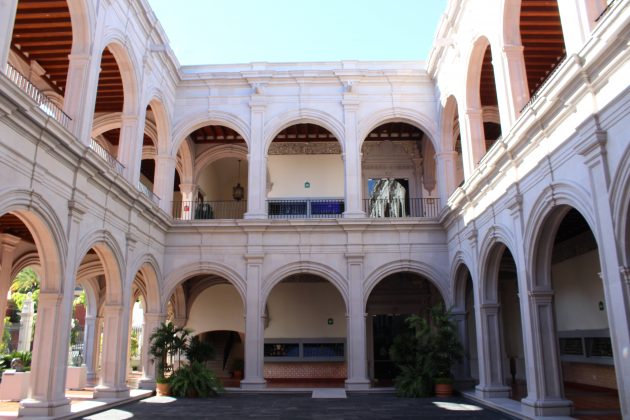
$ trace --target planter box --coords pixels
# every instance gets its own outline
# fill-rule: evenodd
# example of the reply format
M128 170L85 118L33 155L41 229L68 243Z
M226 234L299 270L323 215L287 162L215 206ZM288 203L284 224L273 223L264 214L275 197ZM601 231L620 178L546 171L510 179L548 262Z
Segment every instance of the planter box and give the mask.
M67 369L66 388L75 390L79 390L85 388L87 381L87 366L81 366L79 367L68 367Z
M6 370L2 376L2 381L0 384L0 400L11 401L19 401L27 397L30 381L30 372L15 372L11 370Z

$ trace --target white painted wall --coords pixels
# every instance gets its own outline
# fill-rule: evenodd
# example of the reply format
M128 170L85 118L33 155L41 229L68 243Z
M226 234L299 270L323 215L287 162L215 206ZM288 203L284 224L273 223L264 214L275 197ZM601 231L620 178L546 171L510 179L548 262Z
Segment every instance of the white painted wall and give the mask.
M240 182L238 178L238 160L234 158L224 158L216 161L206 166L202 171L198 180L198 184L205 195L206 201L233 201L233 192L232 188L239 182L245 189L245 193L247 193L247 161L241 161Z
M552 276L554 292L556 321L558 331L567 331L579 329L602 329L609 328L605 309L600 311L598 305L600 301L605 303L602 282L598 273L601 271L597 251L595 250L561 262L552 266Z
M269 318L269 324L265 331L265 338L316 338L329 337L333 338L346 337L346 313L344 301L335 287L329 283L278 283L271 292L267 303ZM331 317L334 321L334 325L328 325L327 321Z
M231 285L221 284L207 288L197 297L192 306L186 327L193 329L194 334L197 334L208 331L221 330L229 330L241 332L245 332L244 319L244 309L242 301L236 289Z
M341 156L334 154L326 154L324 155L272 155L268 157L268 163L270 178L273 185L271 190L268 194L268 198L313 197L343 198L344 194L344 168ZM310 188L303 187L305 182L310 182Z

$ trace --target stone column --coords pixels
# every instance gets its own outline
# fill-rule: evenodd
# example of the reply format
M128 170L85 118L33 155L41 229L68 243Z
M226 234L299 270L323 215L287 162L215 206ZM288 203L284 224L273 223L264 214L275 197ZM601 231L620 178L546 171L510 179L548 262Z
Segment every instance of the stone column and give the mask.
M18 352L30 352L31 336L33 327L34 307L34 303L32 299L32 293L28 291L27 297L24 302L21 312L19 336L18 347Z
M143 329L142 352L141 358L142 362L142 369L143 375L139 382L138 387L141 389L155 389L156 385L156 368L155 363L149 352L150 346L150 338L153 333L166 319L166 314L162 313L145 313Z
M264 323L262 306L265 305L261 301L262 266L264 255L256 253L257 254L246 254L245 256L247 267L246 277L247 283L246 295L245 334L245 376L241 383L241 388L246 389L263 389L267 386L263 374L264 360L263 356L264 336Z
M1 66L0 71L4 72L6 63L7 63L11 44L18 0L0 0L0 64Z
M100 331L99 329L101 318L93 316L86 316L85 321L84 346L84 359L87 370L87 378L89 382L95 379L97 375L98 356L100 340Z
M480 323L480 327L477 331L478 338L480 359L479 368L479 383L476 389L476 393L483 398L509 397L510 393L510 388L503 383L505 377L503 359L503 346L501 340L500 304L495 303L485 303L480 305L478 313Z
M136 114L130 114L122 115L121 120L121 126L117 160L118 159L125 168L125 177L136 189L140 178L140 169L142 154L142 150L144 130L146 115L146 109L142 109Z
M353 95L346 93L342 102L344 109L344 156L343 154L345 181L344 183L345 189L345 210L343 216L346 218L362 218L366 216L362 203L362 155L360 147L362 139L358 138L357 125L357 111L359 106L359 102Z
M126 384L126 374L127 352L128 334L123 332L128 331L125 310L126 305L112 304L106 304L103 312L104 322L102 352L100 383L95 387L94 398L119 398L129 396L129 389Z
M606 311L613 349L616 379L623 418L630 417L630 366L627 355L630 348L630 327L628 323L630 316L630 296L627 292L629 286L626 269L623 265L623 259L617 246L621 239L615 237L615 228L612 209L609 196L611 175L608 165L607 150L607 133L600 130L597 119L593 118L578 129L581 139L576 150L583 158L589 173L590 188L589 192L594 204L595 216L595 225L598 231L593 232L597 242L601 271L600 275L604 291Z
M463 309L451 311L452 321L455 323L458 337L463 349L464 356L459 364L455 368L455 380L462 382L469 382L471 378L470 369L470 362L469 358L470 354L466 313L467 312Z
M480 109L466 109L460 111L460 122L463 166L465 179L469 178L486 152L482 113Z
M13 279L11 278L13 266L15 249L21 239L19 237L8 234L0 234L0 312L2 324L3 325L7 307L7 295Z
M243 218L248 219L267 219L267 208L266 204L267 192L267 154L265 149L263 128L266 105L253 100L250 104L251 114L251 127L248 160L248 174L247 211Z
M349 292L348 301L347 332L347 360L348 378L345 383L347 390L365 390L370 388L370 382L367 375L366 331L366 317L363 299L363 283L364 279L363 266L364 254L347 254Z
M68 74L63 107L64 112L72 119L70 123L70 129L79 141L89 147L91 136L91 131L94 115L95 103L100 69L93 57L88 54L70 54L69 60Z
M180 186L180 190L182 197L182 205L179 216L180 220L193 220L195 216L196 203L197 199L197 192L198 188L196 184L185 184L181 183Z
M441 207L447 204L448 199L457 187L455 176L456 170L456 162L458 154L456 151L447 151L436 153L437 176L439 180L438 185L438 190L441 203Z
M525 64L522 45L504 45L500 55L500 62L494 68L501 69L495 77L496 82L502 133L508 133L516 120L519 116L521 111L530 98Z
M590 36L592 30L596 24L595 20L606 7L606 2L603 0L557 0L567 56L577 54L582 48Z
M173 207L173 200L174 184L176 165L176 158L169 155L158 155L155 159L156 166L155 169L154 186L153 191L160 199L160 206L167 214L172 215Z

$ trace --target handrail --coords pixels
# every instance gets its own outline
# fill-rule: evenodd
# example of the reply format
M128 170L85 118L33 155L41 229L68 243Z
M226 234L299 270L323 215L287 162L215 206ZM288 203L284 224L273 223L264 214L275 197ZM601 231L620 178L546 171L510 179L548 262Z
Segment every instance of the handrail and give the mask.
M325 218L341 218L345 208L345 204L343 199L315 199L272 199L268 200L268 218L273 219L302 219Z
M34 85L22 74L14 67L11 64L7 63L5 73L10 80L21 90L34 100L42 111L56 120L65 127L68 128L71 118L64 112Z
M92 150L103 159L120 175L122 175L124 170L124 166L105 149L98 142L92 138L90 142L90 149Z
M138 185L137 186L139 190L156 204L159 205L160 201L160 198L154 193L145 185L142 182L138 181Z
M537 89L534 91L529 100L522 108L520 111L522 113L539 97L541 92L545 89L553 75L555 75L559 69L566 60L567 58L566 53L555 65L552 69L547 75Z
M228 201L172 201L172 215L175 220L197 220L220 219L243 219L244 215L247 210L247 203L245 200L237 201L232 200Z
M440 210L440 202L439 198L416 198L400 199L393 198L389 199L364 199L364 210L367 216L373 218L405 218L409 217L428 218L438 218Z

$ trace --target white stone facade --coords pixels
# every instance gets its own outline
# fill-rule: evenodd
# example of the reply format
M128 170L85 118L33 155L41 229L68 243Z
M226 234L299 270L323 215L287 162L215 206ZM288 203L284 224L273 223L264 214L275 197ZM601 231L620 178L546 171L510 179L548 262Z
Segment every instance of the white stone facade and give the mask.
M88 377L97 373L98 357L93 353L103 328L103 347L97 394L110 397L129 393L126 383L129 317L134 300L141 294L145 302L145 331L151 331L164 318L170 301L176 321L185 324L188 316L182 282L196 275L214 275L235 286L244 306L245 377L240 386L249 389L265 388L263 350L267 298L275 285L293 274L314 274L334 284L346 304L347 389L369 389L366 306L371 291L384 277L397 272L411 272L430 280L459 319L469 311L477 333L470 338L478 350L476 394L488 399L507 395L506 372L497 285L500 255L507 247L516 265L527 393L520 405L527 416L569 414L572 405L564 398L549 263L556 229L569 208L576 209L587 222L596 240L622 414L630 417L630 151L629 62L630 2L617 0L604 12L606 2L558 0L567 56L530 102L517 23L520 0L499 0L493 9L484 2L452 0L442 20L428 62L383 62L266 63L181 67L170 50L164 33L145 0L68 0L73 30L73 44L62 110L72 119L65 128L6 77L0 76L0 215L13 214L30 230L34 244L20 241L8 230L0 231L0 291L6 291L14 275L27 265L36 267L42 281L29 397L21 402L21 414L57 415L70 410L64 392L72 301L76 284L89 291L86 327ZM275 220L267 218L267 148L281 130L298 123L313 123L328 130L340 143L344 169L345 212L340 218ZM404 122L421 130L435 150L436 197L442 202L438 217L370 218L363 209L365 194L361 149L370 131L387 122ZM180 170L182 197L192 200L197 158L206 163L222 156L236 156L247 162L247 208L243 219L205 220L172 220L174 170ZM482 121L475 78L488 42L492 48L502 138L486 152L478 130ZM123 114L94 115L101 52L108 46L118 61L125 91ZM212 124L231 128L243 137L247 147L223 147L213 156L194 156L186 138L195 129ZM155 192L160 204L138 190L146 109L149 104L155 117ZM90 139L112 128L121 128L117 159L126 167L121 175L89 149ZM0 58L2 65L8 60L16 0L0 0L0 29ZM453 143L453 118L457 110L461 131L463 182L458 188L458 155ZM474 309L466 308L466 269L472 281ZM154 380L150 361L143 357L144 384ZM461 325L463 339L471 326Z

